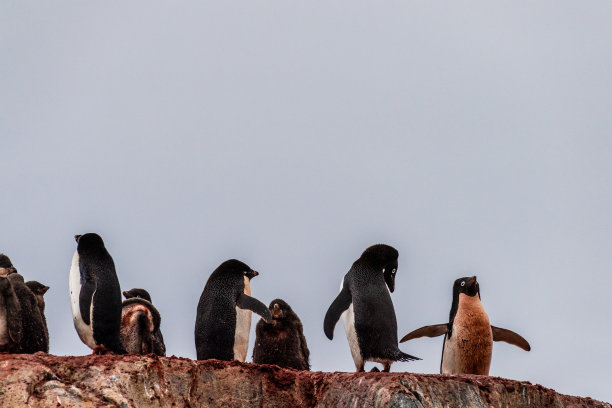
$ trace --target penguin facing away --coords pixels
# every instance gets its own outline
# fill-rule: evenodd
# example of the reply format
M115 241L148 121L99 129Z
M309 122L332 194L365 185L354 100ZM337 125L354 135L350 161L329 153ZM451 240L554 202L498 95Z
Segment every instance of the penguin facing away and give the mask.
M365 250L359 259L355 261L341 283L340 292L327 311L324 321L324 331L327 337L332 341L334 328L338 320L342 317L347 337L357 372L363 372L365 361L382 362L385 372L389 372L391 364L395 361L407 361L420 359L404 353L398 348L396 316L390 294L394 289L395 277L398 265L398 253L396 249L387 245L379 244L370 247Z
M503 341L521 348L530 352L530 345L524 338L512 331L490 325L488 317L481 302L479 287L476 276L457 279L454 283L453 290L453 300L448 323L421 327L403 337L400 342L406 341L421 337L435 337L445 334L440 369L440 374L467 374L488 375L491 362L493 341Z
M162 334L160 329L161 317L158 311L151 302L151 298L148 292L143 289L134 288L128 291L122 292L126 299L122 303L121 334L121 340L127 352L133 354L147 354L152 353L161 356L165 356L166 350Z
M259 274L243 262L233 259L224 262L211 274L204 288L198 303L195 327L195 342L198 360L212 359L245 361L247 353L251 320L251 312L255 312L267 321L273 319L270 310L258 300L250 296L250 280Z
M299 370L309 370L309 352L303 332L303 327L299 318L288 304L281 299L275 299L270 304L269 308L272 314L272 319L269 323L262 319L257 323L256 330L256 338L253 353L253 362L259 364L273 364L285 368L291 368Z
M82 235L76 235L77 249L73 257L70 273L70 295L74 325L81 340L97 354L103 354L109 352L120 354L126 353L120 339L121 313L122 306L120 288L113 260L104 245L102 238L93 232Z

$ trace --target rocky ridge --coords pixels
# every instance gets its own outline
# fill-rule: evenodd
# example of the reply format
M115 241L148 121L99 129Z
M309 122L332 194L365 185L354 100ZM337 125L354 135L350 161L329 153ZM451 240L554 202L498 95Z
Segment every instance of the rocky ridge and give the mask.
M334 373L287 370L274 366L212 360L198 361L175 357L139 356L102 356L62 357L39 353L32 355L0 355L0 407L7 407L218 407L503 407L585 407L612 408L610 404L591 399L563 395L539 385L495 377L465 375L460 376L431 375L407 373Z

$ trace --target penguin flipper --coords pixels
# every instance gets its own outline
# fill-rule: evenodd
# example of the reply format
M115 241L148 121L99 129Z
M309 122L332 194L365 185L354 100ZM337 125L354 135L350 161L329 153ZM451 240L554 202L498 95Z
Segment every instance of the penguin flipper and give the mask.
M503 341L516 346L526 351L530 351L531 348L529 344L523 337L516 333L510 330L497 327L491 325L492 333L494 341Z
M326 313L324 320L324 331L329 340L333 340L333 332L336 324L343 312L349 308L352 302L352 297L347 285L343 285L342 289L336 298L332 303Z
M90 318L91 304L93 296L95 289L95 282L92 280L86 280L82 286L79 295L79 305L81 317L83 321L86 325L90 325Z
M272 319L272 315L268 307L258 300L254 298L243 293L241 293L237 300L237 306L242 309L247 309L261 316L266 322L270 322Z
M404 336L400 341L400 343L417 338L424 337L436 337L444 334L447 332L448 324L439 324L437 325L431 325L422 327L411 332Z

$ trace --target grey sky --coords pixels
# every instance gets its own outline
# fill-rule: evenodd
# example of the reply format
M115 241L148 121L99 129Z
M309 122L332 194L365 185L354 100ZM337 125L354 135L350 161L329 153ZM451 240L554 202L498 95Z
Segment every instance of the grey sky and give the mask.
M169 355L195 358L193 333L197 300L210 273L226 258L239 258L261 273L252 283L253 295L265 303L283 297L302 318L315 370L351 372L354 368L341 323L330 343L322 331L323 317L349 267L367 246L381 242L395 246L401 252L394 300L400 337L421 325L445 322L450 308L452 282L458 277L475 274L479 277L483 302L493 324L517 331L532 343L530 354L504 343L495 343L491 374L545 385L565 393L612 401L609 366L612 361L611 336L612 194L610 182L612 166L612 7L610 1L483 2L299 2L5 2L0 3L0 131L2 158L1 251L7 253L24 276L52 286L46 297L52 354L88 355L72 324L68 292L68 275L76 233L99 232L114 259L122 288L145 287L162 314L162 327ZM391 370L438 373L442 339L419 339L399 346L424 361L395 364Z

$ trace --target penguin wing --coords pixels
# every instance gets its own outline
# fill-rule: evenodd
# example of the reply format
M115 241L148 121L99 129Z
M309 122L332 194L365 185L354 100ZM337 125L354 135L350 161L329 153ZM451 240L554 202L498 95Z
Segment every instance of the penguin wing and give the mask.
M331 340L333 339L333 332L336 324L343 312L348 309L352 302L352 298L351 293L347 286L349 285L343 285L342 289L336 298L332 303L326 313L324 320L324 331L327 337Z
M436 337L444 334L447 332L448 324L439 324L437 325L431 325L422 327L411 332L404 336L400 341L400 343L417 338L424 337Z
M81 287L79 295L79 305L81 317L83 321L86 325L90 325L90 316L91 304L93 296L95 289L95 283L92 279L87 279Z
M272 319L272 315L268 307L258 300L254 298L243 293L241 293L237 300L237 306L242 309L247 309L252 311L256 313L262 317L266 322L270 322Z
M494 341L503 341L516 346L526 351L530 351L531 348L529 344L523 337L516 333L510 330L497 327L491 326L493 338Z

